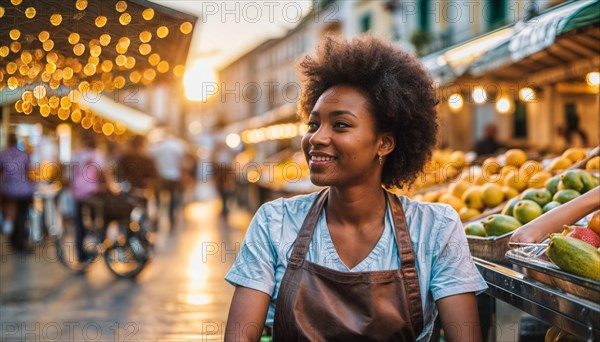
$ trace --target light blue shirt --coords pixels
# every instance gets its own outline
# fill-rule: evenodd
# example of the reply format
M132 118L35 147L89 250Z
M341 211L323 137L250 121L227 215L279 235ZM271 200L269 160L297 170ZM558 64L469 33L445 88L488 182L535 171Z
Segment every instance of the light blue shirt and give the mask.
M438 299L461 293L482 291L488 288L472 261L462 223L458 215L449 205L417 202L402 196L398 196L404 210L413 248L415 254L420 290L423 305L424 331L418 336L418 341L427 341L431 334L434 321L437 314L435 303ZM279 289L295 240L313 202L317 193L285 199L282 198L262 205L251 222L236 260L225 279L232 284L246 287L261 291L271 296L266 325L273 326L275 306ZM349 272L359 272L397 269L401 266L393 227L391 210L388 203L386 214L384 231L379 241L367 257L351 270L340 259L333 244L326 224L325 209L321 213L305 259L309 261L338 271Z

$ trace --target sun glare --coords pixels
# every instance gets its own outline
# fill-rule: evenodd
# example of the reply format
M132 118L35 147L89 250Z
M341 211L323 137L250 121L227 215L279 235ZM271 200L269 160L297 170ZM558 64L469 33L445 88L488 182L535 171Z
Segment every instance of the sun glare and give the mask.
M187 70L184 76L184 80L185 94L188 99L194 101L206 101L209 97L215 93L215 89L217 89L216 76L212 66L206 61L198 60Z

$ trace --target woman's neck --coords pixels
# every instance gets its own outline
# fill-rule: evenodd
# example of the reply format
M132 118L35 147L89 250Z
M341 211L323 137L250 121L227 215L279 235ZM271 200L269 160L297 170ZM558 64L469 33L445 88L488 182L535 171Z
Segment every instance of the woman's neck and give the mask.
M334 187L330 187L326 207L326 211L328 222L336 223L343 226L354 227L363 227L375 221L380 221L385 214L386 208L386 200L384 190L380 187L366 187L354 187L341 189Z

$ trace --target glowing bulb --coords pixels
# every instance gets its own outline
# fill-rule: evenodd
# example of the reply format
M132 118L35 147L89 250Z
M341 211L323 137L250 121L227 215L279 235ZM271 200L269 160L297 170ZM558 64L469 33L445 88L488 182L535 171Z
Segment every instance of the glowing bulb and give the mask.
M149 65L156 66L160 61L160 55L156 54L158 53L153 53L153 54L149 56L148 61L151 64Z
M32 60L32 56L30 52L26 51L25 51L21 54L20 58L23 63L27 64L31 62Z
M169 33L169 29L165 26L161 26L157 29L156 33L159 38L165 38Z
M3 17L5 13L5 9L4 8L0 6L0 18L1 18Z
M203 90L202 85L205 83L216 82L216 76L210 64L205 61L197 61L186 72L183 79L185 90L185 96L192 101L206 101L211 94Z
M28 7L25 11L25 16L29 19L31 19L35 17L36 13L36 9L33 7Z
M38 35L38 37L39 41L43 43L44 42L49 39L50 35L48 31L41 31Z
M121 13L125 11L127 8L127 3L124 1L118 1L115 6L116 11Z
M71 120L75 123L79 123L81 121L82 115L81 111L77 110L76 110L72 112L71 113Z
M122 76L118 76L114 79L113 83L114 87L118 89L120 89L125 86L126 81L124 77Z
M529 102L535 100L535 92L532 88L528 87L523 87L525 88L521 88L519 92L519 97L522 101L527 102Z
M98 16L95 20L95 25L100 28L105 26L107 22L107 18L104 16Z
M449 98L448 103L449 107L454 110L458 110L458 109L462 108L464 101L463 102L463 97L459 94L452 94Z
M73 48L73 53L77 56L81 56L85 51L85 45L81 43L77 43Z
M62 20L62 15L58 13L54 13L56 14L52 14L50 18L50 23L54 26L58 26L61 24Z
M94 46L90 48L90 55L94 57L98 57L101 53L102 52L102 48L99 46Z
M71 45L77 44L78 43L80 39L80 35L78 33L74 32L73 32L69 34L68 39L68 40Z
M113 64L111 60L106 60L102 62L101 67L103 71L103 72L107 72L107 73L111 71L113 67Z
M104 123L102 127L102 131L106 136L110 136L114 131L114 125L111 123Z
M176 65L173 69L173 74L177 77L181 77L183 76L185 71L185 67L182 65Z
M22 2L22 0L11 0L11 3L15 6L17 6L21 4Z
M70 80L73 76L73 69L70 67L65 67L63 70L63 79L68 80Z
M0 49L0 57L6 57L9 53L10 51L8 47L6 46L1 46Z
M184 34L188 34L192 31L193 27L191 23L189 22L185 22L180 25L180 31Z
M505 98L501 98L496 104L496 108L499 113L508 113L510 109L510 102L509 100Z
M136 70L136 71L131 72L129 76L130 81L134 83L139 83L142 77L142 76L140 72Z
M122 55L118 55L115 59L115 64L116 62L117 66L124 66L126 62L126 56Z
M17 53L21 48L21 44L17 41L15 41L10 44L10 49L13 53Z
M236 133L230 133L226 138L226 144L231 148L236 148L240 145L241 141L240 136Z
M57 60L58 62L58 57L57 53L53 52L49 52L46 57L46 61L50 63L56 64Z
M126 57L125 67L128 69L132 69L135 66L136 62L135 58L131 56L127 56L129 57Z
M149 54L151 51L151 45L147 44L143 43L145 44L141 44L138 49L140 53L140 54L145 55Z
M144 31L139 34L139 38L141 42L146 43L150 41L152 37L152 36L151 32L147 31Z
M50 74L54 73L54 72L56 69L56 65L52 63L47 63L45 67L45 71Z
M83 69L83 71L86 76L90 76L95 74L96 70L96 66L94 64L88 63Z
M52 50L54 46L54 43L52 39L47 39L42 45L43 49L48 52Z
M485 90L481 87L475 87L474 91L473 89L472 97L474 101L478 104L481 104L485 102L486 98L486 94Z
M9 35L12 40L18 40L21 34L21 32L17 29L13 29L9 31Z
M596 86L600 85L600 73L598 72L591 72L586 75L586 81L588 85L592 86Z
M157 69L160 73L164 73L168 72L169 68L169 65L167 61L162 61L158 63L157 68Z
M88 5L88 1L86 0L77 0L75 6L77 10L82 11L86 9Z
M154 10L152 8L148 8L143 11L142 16L144 19L148 21L154 18Z
M99 39L100 43L102 46L106 46L110 44L111 40L111 36L108 34L102 34Z
M40 114L44 117L48 117L50 114L50 110L51 110L49 106L45 105L41 106L40 107Z
M7 62L6 70L9 75L11 75L15 73L18 69L18 68L17 64L13 62L9 62L8 64Z
M121 25L128 25L131 21L131 15L128 13L124 13L119 17L119 21Z

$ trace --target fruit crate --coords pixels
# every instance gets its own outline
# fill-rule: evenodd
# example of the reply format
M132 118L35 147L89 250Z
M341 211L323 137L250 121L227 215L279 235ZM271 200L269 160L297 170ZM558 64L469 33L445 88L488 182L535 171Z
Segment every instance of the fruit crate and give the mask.
M555 287L573 295L584 298L596 303L600 303L600 282L563 271L548 259L545 254L545 247L533 246L526 247L510 250L506 254L506 258L512 263L522 268L522 272L531 278L547 285Z
M508 244L510 238L513 232L510 232L505 234L497 236L485 237L467 235L467 240L469 245L469 249L472 256L480 258L489 261L503 264L507 264L509 263L505 256L509 249Z

